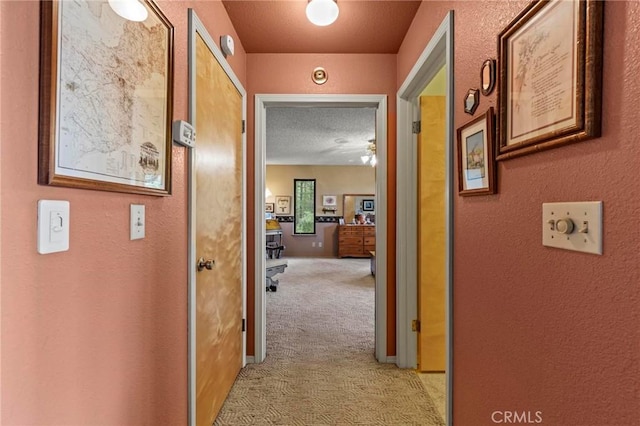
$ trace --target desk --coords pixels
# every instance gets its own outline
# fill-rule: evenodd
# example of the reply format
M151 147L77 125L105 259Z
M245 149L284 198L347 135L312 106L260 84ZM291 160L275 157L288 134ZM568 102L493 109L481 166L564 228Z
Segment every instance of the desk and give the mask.
M282 229L272 229L270 230L266 230L266 250L267 258L272 259L280 258L285 247L283 246L282 241Z

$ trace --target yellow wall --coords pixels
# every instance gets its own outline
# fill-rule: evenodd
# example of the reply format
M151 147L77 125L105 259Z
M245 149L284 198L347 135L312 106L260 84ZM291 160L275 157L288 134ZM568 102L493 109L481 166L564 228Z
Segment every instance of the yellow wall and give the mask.
M337 208L336 215L343 215L343 194L375 194L375 168L368 166L319 166L297 165L288 166L282 165L268 165L266 169L266 186L273 195L267 198L266 202L274 202L275 195L288 195L293 197L293 179L316 179L316 215L325 215L322 211L322 195L335 195L337 199Z
M418 267L419 303L419 311L421 326L418 345L419 357L419 370L424 371L445 371L445 365L445 198L445 96L421 96L421 118L422 126L418 151L419 167L418 191L419 195L419 263Z

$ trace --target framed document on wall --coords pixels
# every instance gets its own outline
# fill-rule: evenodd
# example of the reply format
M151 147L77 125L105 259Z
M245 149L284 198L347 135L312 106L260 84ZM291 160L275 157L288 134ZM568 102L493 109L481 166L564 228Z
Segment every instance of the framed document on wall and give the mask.
M603 8L604 2L595 0L552 0L548 1L534 1L524 10L500 33L498 43L500 72L498 102L498 159L502 160L600 136Z

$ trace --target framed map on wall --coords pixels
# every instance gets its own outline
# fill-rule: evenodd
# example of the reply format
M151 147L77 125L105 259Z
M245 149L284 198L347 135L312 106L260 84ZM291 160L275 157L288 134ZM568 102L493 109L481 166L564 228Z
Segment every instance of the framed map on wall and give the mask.
M39 158L39 184L155 195L169 195L171 180L171 132L173 76L173 27L153 1L143 0L139 3L146 11L146 18L140 22L126 19L117 14L106 1L45 1L41 2L41 48Z

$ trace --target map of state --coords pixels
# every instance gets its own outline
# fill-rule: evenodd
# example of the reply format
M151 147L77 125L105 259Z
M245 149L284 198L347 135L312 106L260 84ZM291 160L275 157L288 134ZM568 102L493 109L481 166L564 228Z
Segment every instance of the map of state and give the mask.
M152 12L143 23L125 20L113 12L106 1L60 1L60 34L57 119L59 132L55 166L67 175L116 183L134 184L151 188L163 188L166 152L168 72L168 40L166 27Z

